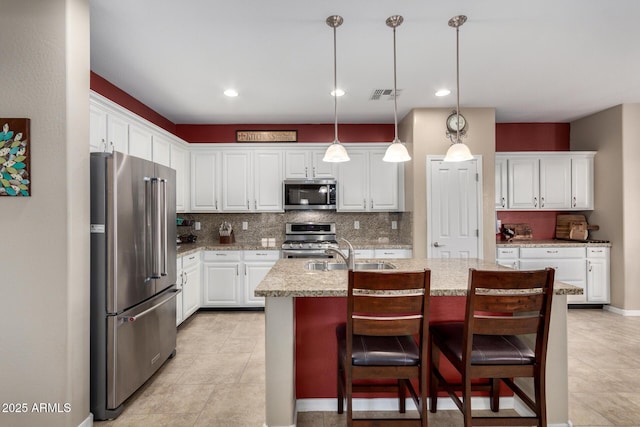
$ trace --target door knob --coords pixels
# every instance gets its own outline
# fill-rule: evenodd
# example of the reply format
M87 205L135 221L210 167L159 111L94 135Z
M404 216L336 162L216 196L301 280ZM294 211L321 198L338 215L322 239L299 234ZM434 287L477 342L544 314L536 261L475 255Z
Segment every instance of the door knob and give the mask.
M433 246L436 247L442 247L446 245L443 244L439 244L438 242L434 242Z

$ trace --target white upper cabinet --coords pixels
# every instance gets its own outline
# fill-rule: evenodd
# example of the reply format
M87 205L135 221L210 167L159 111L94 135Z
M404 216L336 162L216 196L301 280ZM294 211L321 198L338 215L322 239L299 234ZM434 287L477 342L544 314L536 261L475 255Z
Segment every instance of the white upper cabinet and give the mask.
M218 161L219 157L217 152L202 151L191 152L191 193L190 202L191 212L217 212L219 200L218 178L219 172Z
M175 144L170 144L170 167L176 171L176 212L188 212L190 207L189 202L189 159L187 150L179 147Z
M539 205L539 162L537 158L520 157L522 158L510 158L508 161L508 181L509 185L508 196L508 209L538 209Z
M151 131L140 125L130 124L129 127L129 154L141 158L151 161L153 160L153 135Z
M222 210L230 212L254 212L277 211L283 211L282 180L282 150L228 150L222 152Z
M495 163L495 208L498 210L505 209L507 206L507 199L508 195L507 193L508 187L507 183L508 179L507 166L507 159L504 157L496 156Z
M153 135L152 140L152 157L154 162L170 167L171 167L171 142L166 138L162 136L158 135Z
M349 147L348 151L351 161L338 164L338 211L354 211L363 212L386 211L396 211L400 209L400 200L402 191L398 163L384 162L382 160L386 149L358 149Z
M128 153L128 124L125 118L121 117L116 112L111 112L91 102L90 107L90 152L111 152L115 150L124 153Z
M594 177L593 168L595 152L530 152L528 153L501 153L496 158L496 209L504 209L502 199L505 189L504 176L505 160L507 166L506 189L507 196L506 205L506 210L584 210L593 209Z
M539 204L541 209L548 209L559 210L571 208L571 158L565 156L561 157L540 157L540 199Z
M334 163L327 162L323 162L324 150L308 150L297 148L299 149L285 149L285 178L292 179L334 178L336 175L336 168Z
M590 210L594 209L594 159L593 155L574 155L571 159L572 188L571 189L571 208L578 210Z

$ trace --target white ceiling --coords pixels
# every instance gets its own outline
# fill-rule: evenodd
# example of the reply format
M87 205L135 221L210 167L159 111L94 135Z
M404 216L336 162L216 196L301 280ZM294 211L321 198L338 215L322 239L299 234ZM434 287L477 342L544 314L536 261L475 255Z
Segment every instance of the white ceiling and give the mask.
M91 0L91 69L175 123L333 123L333 31L324 21L329 15L341 14L345 23L337 29L337 84L347 92L338 102L339 123L393 123L393 101L369 101L373 89L393 89L393 31L384 24L387 17L399 13L405 21L397 30L397 55L398 107L400 119L415 107L455 107L455 30L447 25L449 18L462 13L469 17L460 30L460 107L496 107L496 122L567 122L621 103L640 103L640 0L546 0L526 1L502 0L250 0ZM436 99L434 92L444 87L452 89L451 96ZM231 86L241 93L237 98L227 98L222 92Z

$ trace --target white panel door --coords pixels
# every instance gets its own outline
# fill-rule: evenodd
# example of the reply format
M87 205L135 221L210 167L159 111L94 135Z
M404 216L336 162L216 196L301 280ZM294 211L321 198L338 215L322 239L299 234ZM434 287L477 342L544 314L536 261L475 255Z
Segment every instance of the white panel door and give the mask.
M274 262L245 262L244 265L245 274L244 281L244 299L243 304L250 306L264 306L265 302L263 297L257 297L254 295L255 289L273 267Z
M240 302L240 278L243 277L239 275L240 263L203 263L203 285L202 306L237 306Z
M312 151L310 154L311 158L312 176L314 178L334 178L336 175L336 168L335 163L328 162L324 162L323 160L325 151Z
M464 162L445 162L439 159L429 159L427 171L427 186L428 244L427 253L429 258L478 258L480 253L479 221L480 217L479 206L481 191L478 179L478 159Z
M557 210L571 208L571 159L568 157L541 157L539 165L540 169L540 198L539 205L541 209Z
M170 147L170 167L176 171L176 212L186 212L189 206L188 199L189 192L188 189L188 162L187 151L172 144Z
M116 151L124 153L129 153L129 124L127 120L115 114L110 113L107 118L107 130L108 144L109 146L108 151Z
M171 145L170 141L166 138L158 135L153 135L153 142L152 149L153 161L166 166L171 167Z
M507 191L508 187L507 180L508 175L507 170L507 159L503 157L496 157L495 162L495 208L498 210L505 209L507 206Z
M106 111L90 103L90 134L89 138L90 148L90 152L103 152L107 151L107 130L106 126L107 120L107 115Z
M571 208L576 209L583 209L585 210L594 208L594 177L594 161L593 157L574 157L571 158L572 190Z
M284 176L288 179L306 179L311 177L309 168L308 155L306 151L298 150L285 151L285 165L286 171Z

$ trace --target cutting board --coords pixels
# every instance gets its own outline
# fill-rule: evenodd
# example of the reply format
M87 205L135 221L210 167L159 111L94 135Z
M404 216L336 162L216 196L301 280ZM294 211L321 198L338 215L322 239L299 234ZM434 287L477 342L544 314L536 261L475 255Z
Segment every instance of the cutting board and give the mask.
M557 215L556 222L556 238L560 239L581 240L586 240L588 237L588 230L596 230L600 227L596 225L588 225L585 215L575 214L563 214L561 215Z

